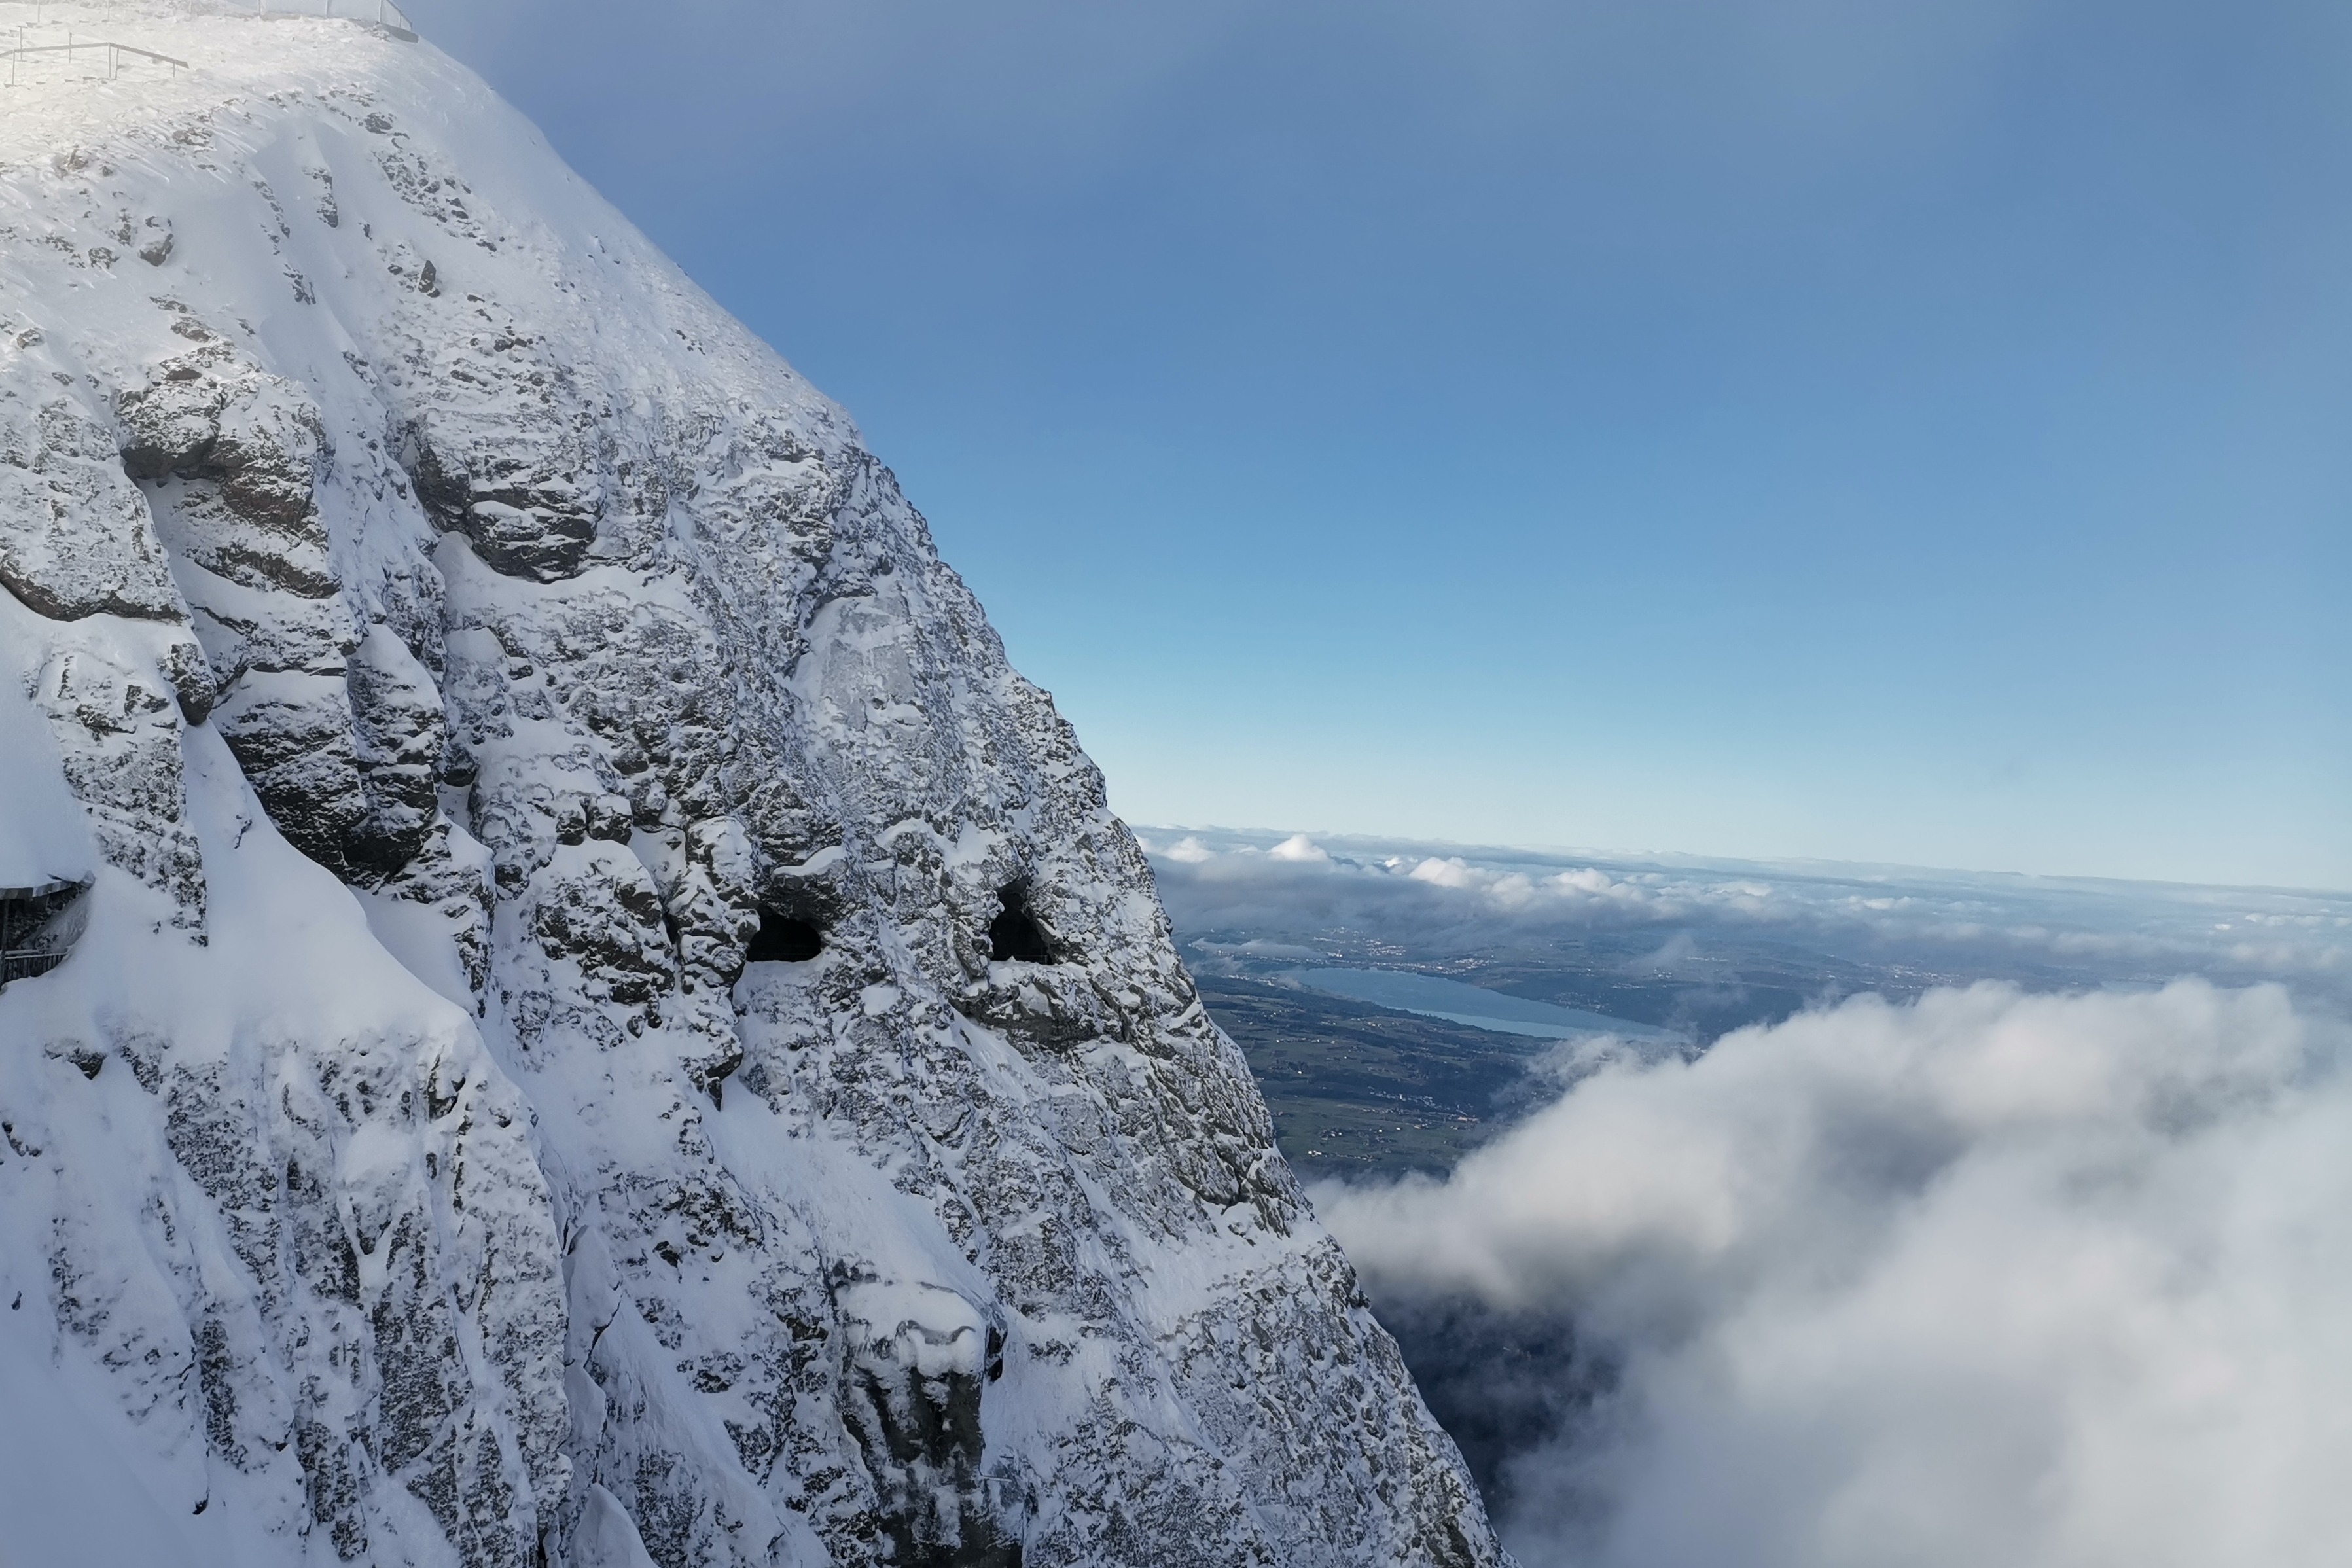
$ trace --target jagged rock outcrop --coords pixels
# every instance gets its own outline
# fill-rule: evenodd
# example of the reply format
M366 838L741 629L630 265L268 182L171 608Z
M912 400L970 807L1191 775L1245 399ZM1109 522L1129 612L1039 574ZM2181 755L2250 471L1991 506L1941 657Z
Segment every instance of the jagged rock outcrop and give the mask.
M690 287L474 80L428 48L346 23L204 16L118 4L115 26L195 67L132 93L20 95L0 133L0 676L57 748L0 767L71 795L88 836L52 834L48 876L96 875L91 928L67 965L0 998L0 1288L116 1408L142 1486L181 1514L184 1560L578 1564L1483 1565L1500 1561L1468 1479L1279 1156L1246 1067L1192 993L1138 849L1051 700L1013 671L977 605L847 419Z

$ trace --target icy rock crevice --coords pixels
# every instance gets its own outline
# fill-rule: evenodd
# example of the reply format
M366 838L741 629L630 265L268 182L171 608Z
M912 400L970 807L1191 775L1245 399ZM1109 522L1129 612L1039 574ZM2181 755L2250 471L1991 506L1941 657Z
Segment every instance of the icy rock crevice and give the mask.
M742 1563L1485 1564L1499 1557L1452 1446L1436 1429L1278 1154L1239 1053L1208 1021L1179 962L1133 839L1049 699L1020 679L920 520L845 418L688 285L545 151L528 127L431 49L337 24L173 16L116 6L196 68L141 92L31 100L0 129L0 574L7 673L42 718L102 863L92 937L56 973L0 998L0 1112L37 1135L0 1163L11 1271L42 1312L56 1366L95 1367L142 1483L188 1508L188 1559ZM120 1143L118 1180L78 1194L73 1173ZM19 1266L16 1237L55 1237L49 1281ZM763 922L821 932L814 949L761 944ZM69 1079L39 1065L94 1057L129 1070Z

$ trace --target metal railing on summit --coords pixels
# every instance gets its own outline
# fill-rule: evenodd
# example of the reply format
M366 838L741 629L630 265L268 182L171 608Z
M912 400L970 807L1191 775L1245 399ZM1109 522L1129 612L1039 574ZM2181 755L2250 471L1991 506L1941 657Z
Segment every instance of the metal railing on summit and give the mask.
M171 67L173 74L188 66L186 61L133 46L109 40L74 40L69 37L68 42L53 45L20 46L0 49L0 57L9 60L9 85L16 86L18 63L50 55L62 56L69 69L83 57L95 57L105 61L105 77L87 79L117 79L124 55Z
M5 61L5 86L25 84L29 70L35 81L56 79L37 70L44 64L63 63L71 80L118 80L126 61L165 67L173 75L189 67L188 61L117 38L77 33L71 25L87 25L93 11L110 26L118 7L102 0L0 0L17 22L12 45L0 34L0 61ZM393 0L173 0L163 8L184 15L242 15L264 17L298 16L352 21L374 27L391 37L414 42L418 36L407 16ZM127 3L121 7L126 20L136 14L137 6ZM77 76L85 62L103 68ZM56 41L55 27L67 26L63 41ZM35 40L38 29L49 29L47 37ZM22 25L27 13L32 26Z
M132 19L142 10L193 15L297 16L374 23L393 31L414 35L414 25L394 0L150 0L144 6L134 0L1 0L0 7L9 13L11 22L21 22L27 15L35 26L75 19L86 20L93 11L109 25L118 19Z
M306 16L363 21L373 21L394 33L414 38L416 33L404 13L389 0L255 0L257 15Z

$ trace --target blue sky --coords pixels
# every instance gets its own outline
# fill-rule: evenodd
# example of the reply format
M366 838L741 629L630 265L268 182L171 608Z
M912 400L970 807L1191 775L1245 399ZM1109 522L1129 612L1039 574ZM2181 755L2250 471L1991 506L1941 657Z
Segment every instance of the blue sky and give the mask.
M1018 665L1057 695L1129 817L1497 841L2334 887L2352 878L2352 11L2336 4L1979 0L1213 1L1174 8L1108 0L692 0L667 5L414 0L418 24L534 116L567 156L721 300L854 413L989 607Z

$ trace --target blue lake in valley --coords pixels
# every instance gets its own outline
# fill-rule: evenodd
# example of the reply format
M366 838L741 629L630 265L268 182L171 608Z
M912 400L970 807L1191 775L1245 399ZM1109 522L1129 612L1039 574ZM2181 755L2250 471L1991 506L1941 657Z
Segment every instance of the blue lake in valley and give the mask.
M1500 1032L1562 1040L1612 1034L1632 1042L1658 1043L1681 1038L1669 1031L1599 1014L1517 997L1454 980L1411 972L1348 968L1304 968L1283 972L1279 979L1302 987L1372 1005Z

